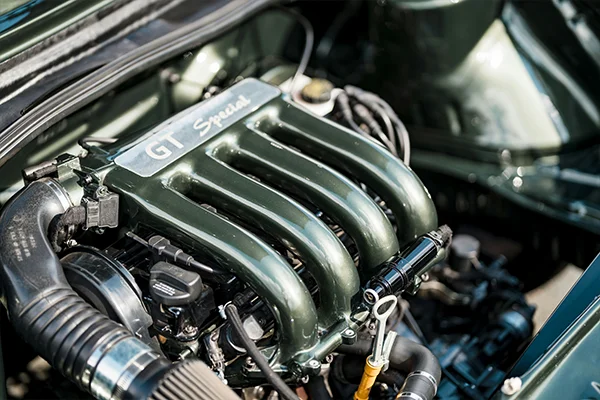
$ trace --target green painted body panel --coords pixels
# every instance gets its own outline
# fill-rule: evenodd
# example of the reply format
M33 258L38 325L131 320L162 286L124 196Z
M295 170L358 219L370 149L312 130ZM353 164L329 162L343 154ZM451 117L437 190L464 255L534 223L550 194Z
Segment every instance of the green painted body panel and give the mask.
M497 400L516 400L537 399L552 400L575 399L596 399L600 394L600 356L598 349L600 342L600 298L596 298L563 335L559 337L540 359L533 366L530 370L520 377L523 383L522 388L511 396L499 393L493 398Z
M0 62L5 60L31 47L54 34L70 26L84 18L114 2L114 0L64 0L60 1L42 0L31 0L5 13L0 16Z
M155 137L146 135L142 141L97 153L83 160L87 167L95 169L105 185L121 195L124 219L120 224L135 229L143 225L190 248L198 256L231 272L247 284L272 307L280 336L280 347L272 362L278 364L306 365L307 360L322 358L341 343L343 333L349 328L356 329L369 314L358 306L361 293L359 271L364 280L370 278L381 263L398 252L399 246L437 227L436 213L428 193L411 170L381 147L342 127L312 115L288 102L283 94L257 107L237 122L227 121L223 130L193 148L185 148L185 154L147 178L124 162L112 162ZM267 242L276 237L288 250L296 253L318 284L320 300L318 310L307 288L293 267ZM313 207L322 211L354 239L361 258L358 270L347 249L324 221L316 216ZM391 208L399 222L398 240L390 222L374 201L357 185L363 181L381 196ZM180 120L196 110L191 109L176 116L173 121ZM159 126L177 131L177 122ZM253 85L268 85L254 80Z

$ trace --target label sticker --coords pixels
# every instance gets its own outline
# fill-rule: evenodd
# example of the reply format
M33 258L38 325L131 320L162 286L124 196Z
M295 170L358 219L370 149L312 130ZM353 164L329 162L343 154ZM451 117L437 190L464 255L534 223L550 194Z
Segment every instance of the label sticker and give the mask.
M250 114L269 101L281 94L280 90L275 87L255 79L251 78L244 80L212 98L188 109L176 115L156 128L152 134L114 159L116 164L143 177L149 177L153 175L203 143Z

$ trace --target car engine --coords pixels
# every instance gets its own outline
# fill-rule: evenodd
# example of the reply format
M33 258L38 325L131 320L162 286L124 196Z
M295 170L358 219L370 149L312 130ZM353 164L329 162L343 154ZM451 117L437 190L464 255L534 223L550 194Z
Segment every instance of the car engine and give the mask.
M26 345L31 359L39 355L51 365L53 375L43 385L58 398L86 398L86 392L98 399L352 399L486 399L495 394L534 333L534 307L525 298L526 283L504 254L481 249L490 237L455 226L456 218L438 218L438 208L446 203L438 194L434 198L411 166L411 136L394 107L366 82L364 88L346 74L327 74L327 68L306 68L314 34L304 15L285 7L261 13L208 43L137 77L128 82L51 128L27 149L36 162L15 162L22 179L4 188L0 227L0 280L12 338ZM263 26L274 14L299 28L305 46L295 46L294 34L283 47L299 57L251 61L257 54L240 56L249 25ZM125 118L120 109L146 108L125 129L110 124ZM144 102L145 83L161 88L154 102ZM56 137L70 138L59 148L43 153L45 143ZM93 118L105 118L103 127L93 127ZM439 183L425 170L426 182ZM164 104L168 112L151 107Z

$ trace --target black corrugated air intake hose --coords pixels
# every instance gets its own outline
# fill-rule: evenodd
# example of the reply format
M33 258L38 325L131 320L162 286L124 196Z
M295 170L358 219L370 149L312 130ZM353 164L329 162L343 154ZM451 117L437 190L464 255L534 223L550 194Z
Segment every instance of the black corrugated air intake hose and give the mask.
M0 279L3 301L15 330L45 359L66 377L98 399L104 400L139 399L145 398L171 400L188 399L239 399L236 395L199 361L173 364L134 336L119 324L111 320L82 300L67 283L62 267L47 238L48 227L53 219L71 207L69 197L55 180L45 179L31 183L11 200L4 208L0 217Z
M401 389L397 399L404 400L414 399L433 400L437 391L437 386L441 378L441 369L438 361L434 354L424 346L403 337L397 337L395 341L389 357L390 368L407 374L404 384ZM352 345L341 345L336 351L342 354L357 355L365 358L371 354L372 346L372 340L360 339Z

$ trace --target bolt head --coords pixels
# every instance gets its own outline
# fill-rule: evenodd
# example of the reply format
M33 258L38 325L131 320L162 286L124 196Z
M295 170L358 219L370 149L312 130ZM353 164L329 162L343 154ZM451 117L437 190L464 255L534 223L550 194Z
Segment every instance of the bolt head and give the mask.
M509 396L516 394L522 387L522 380L518 377L513 377L505 380L501 389L502 393Z
M352 329L346 329L346 330L342 332L341 336L342 338L342 342L345 344L353 344L356 340L357 335L355 331Z
M195 335L198 331L197 327L190 325L186 325L183 329L184 333L187 335Z

